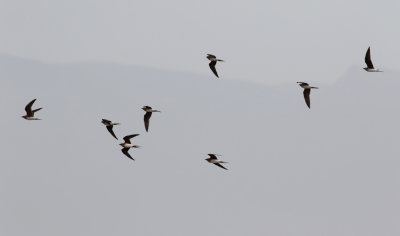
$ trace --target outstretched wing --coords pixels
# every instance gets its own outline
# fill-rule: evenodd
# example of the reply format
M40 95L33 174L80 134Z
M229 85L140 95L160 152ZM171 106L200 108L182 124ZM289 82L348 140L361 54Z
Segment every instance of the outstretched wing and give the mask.
M310 95L311 89L304 89L304 90L303 92L305 101L308 107L310 108Z
M149 125L151 114L152 116L152 112L146 112L146 114L144 116L144 123L146 131L147 133L148 131Z
M38 111L42 109L43 108L37 108L39 109L32 110L32 112L33 114Z
M216 161L217 158L215 154L207 154L209 155L211 159L215 159Z
M217 62L218 61L211 61L209 64L209 66L210 68L217 78L219 78L217 71L215 67L215 66Z
M369 47L366 53L365 59L365 63L366 63L368 68L370 69L374 69L373 62L372 64L370 53L370 47Z
M129 148L123 148L122 150L121 148L122 154L123 152L126 156L132 160L134 160L130 155L128 152Z
M27 114L27 116L33 116L34 114L31 109L33 104L36 100L37 99L34 99L26 105L25 110Z
M135 134L131 135L128 135L123 138L125 142L125 143L129 143L130 145L130 142L131 144L130 139L139 135L140 134Z
M219 167L224 169L227 170L229 170L223 166L219 163L213 163L218 166L219 166Z
M113 127L111 124L110 126L106 126L106 127L109 132L114 138L118 140L118 139L113 131Z

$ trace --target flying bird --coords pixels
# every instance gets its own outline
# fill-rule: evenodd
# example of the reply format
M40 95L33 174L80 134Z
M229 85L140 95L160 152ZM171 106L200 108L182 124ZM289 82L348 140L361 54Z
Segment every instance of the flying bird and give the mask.
M142 109L146 112L144 116L144 123L146 131L147 133L148 131L150 120L150 118L153 112L162 112L160 111L151 109L153 108L149 106L143 106Z
M207 54L207 60L208 58L211 62L210 61L209 66L210 68L217 78L219 78L217 71L215 67L218 60L219 61L224 62L223 60L219 59L217 59L215 55L209 54Z
M207 155L211 157L204 159L210 163L214 164L226 170L229 170L220 164L222 163L229 163L227 162L222 161L217 158L218 155L216 154L209 154Z
M310 84L303 82L296 82L303 88L304 88L303 94L304 96L305 101L308 107L310 108L310 95L311 89L319 89L316 87L312 87L308 85Z
M33 104L36 100L37 99L33 99L32 101L27 104L25 108L26 113L27 114L21 117L27 120L42 120L38 118L36 118L34 116L35 112L36 112L42 109L43 108L40 108L32 110L32 106Z
M101 119L103 120L101 121L106 127L109 132L114 138L118 140L118 139L113 131L113 126L116 125L120 125L120 123L113 123L109 120L105 119Z
M138 148L141 146L131 144L131 143L130 139L139 135L140 134L131 134L133 135L128 135L123 138L124 139L124 143L118 144L123 147L121 150L127 157L133 160L134 160L130 155L128 152L130 148Z
M370 52L370 47L369 47L366 53L365 60L365 64L366 62L367 66L368 67L362 68L368 72L384 72L378 69L375 69L372 62Z

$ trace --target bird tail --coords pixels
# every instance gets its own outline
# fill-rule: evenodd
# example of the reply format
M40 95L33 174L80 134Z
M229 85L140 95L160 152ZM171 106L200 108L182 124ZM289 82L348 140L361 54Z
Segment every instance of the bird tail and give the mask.
M309 88L316 89L320 89L317 87L311 87Z
M218 59L217 60L217 61L224 62L224 60Z
M120 123L113 123L113 125L120 125Z

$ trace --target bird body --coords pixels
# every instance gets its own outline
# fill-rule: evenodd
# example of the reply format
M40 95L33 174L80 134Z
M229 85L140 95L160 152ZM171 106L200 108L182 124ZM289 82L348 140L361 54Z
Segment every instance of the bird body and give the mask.
M37 99L33 99L32 101L27 104L25 108L26 113L27 114L21 117L27 120L41 120L41 119L34 117L35 112L36 112L42 109L43 108L40 108L32 110L32 106L33 104L36 100Z
M101 123L102 122L104 124L111 135L118 140L118 139L113 131L113 126L116 125L120 125L120 123L114 123L109 120L105 119L102 119Z
M148 132L150 120L150 118L153 112L162 112L160 111L151 109L153 108L149 106L143 106L142 109L146 112L144 116L144 123L146 132Z
M223 60L219 59L215 56L215 55L209 54L208 53L206 58L210 60L209 66L212 71L217 78L219 78L219 76L215 67L218 60L219 61L224 62Z
M366 68L362 68L368 72L384 72L382 70L378 69Z
M141 146L131 144L129 143L123 143L119 144L119 145L125 148L138 148Z
M135 145L131 144L131 143L130 139L139 135L140 134L131 134L133 135L128 135L123 138L124 139L124 143L122 143L118 144L124 148L121 149L122 153L132 160L134 160L128 152L130 148L139 148L140 146Z
M41 120L41 119L33 117L22 116L24 119L29 120Z
M375 69L372 62L371 57L370 51L370 47L369 47L366 53L365 58L365 62L367 65L367 67L363 68L365 71L370 72L384 72L379 69Z
M229 170L226 168L222 165L220 164L223 163L229 163L227 162L222 161L217 158L218 155L216 154L208 154L209 156L210 157L205 159L207 162L208 160L208 162L218 166L218 167L222 168L226 170Z
M306 103L309 108L310 108L310 95L311 89L318 89L318 87L313 87L308 84L309 83L303 82L296 82L299 83L300 88L301 87L304 88L303 95Z
M211 61L219 61L223 62L225 61L217 58L216 57L216 56L211 54L207 54L207 59L209 59Z

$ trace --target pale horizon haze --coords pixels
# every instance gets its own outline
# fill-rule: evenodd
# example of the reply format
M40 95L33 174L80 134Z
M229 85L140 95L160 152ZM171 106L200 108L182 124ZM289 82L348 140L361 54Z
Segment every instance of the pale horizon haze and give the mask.
M214 54L227 61L216 66L221 78L258 82L266 84L277 84L300 79L315 82L331 83L341 76L351 66L365 67L364 58L367 47L371 46L372 59L376 67L386 70L394 70L398 68L398 58L400 54L400 28L396 26L399 21L400 2L395 0L372 1L368 0L357 0L319 1L313 0L293 1L213 1L209 0L199 1L174 0L168 1L129 1L125 0L109 1L102 0L96 1L83 0L59 1L42 0L34 1L14 1L2 0L0 11L0 53L51 62L106 62L127 64L194 73L204 75L211 75L207 64L206 53Z

